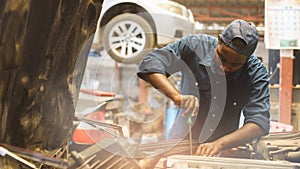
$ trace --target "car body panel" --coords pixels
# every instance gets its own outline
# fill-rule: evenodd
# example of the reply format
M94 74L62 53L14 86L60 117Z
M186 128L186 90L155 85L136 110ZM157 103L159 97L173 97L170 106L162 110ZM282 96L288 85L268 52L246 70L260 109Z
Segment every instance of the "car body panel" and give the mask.
M150 14L154 22L157 35L157 41L156 43L160 46L172 42L180 37L175 37L176 31L183 32L179 36L184 36L194 32L194 25L195 23L193 15L190 9L188 9L184 6L176 2L171 1L167 0L127 0L104 0L102 10L99 19L94 41L95 43L99 43L101 41L99 37L100 31L99 29L103 18L107 14L109 10L118 5L129 4L135 5L143 8L146 12ZM174 13L167 9L165 9L169 6L173 6L182 11L181 14ZM126 13L122 12L118 11L121 13Z

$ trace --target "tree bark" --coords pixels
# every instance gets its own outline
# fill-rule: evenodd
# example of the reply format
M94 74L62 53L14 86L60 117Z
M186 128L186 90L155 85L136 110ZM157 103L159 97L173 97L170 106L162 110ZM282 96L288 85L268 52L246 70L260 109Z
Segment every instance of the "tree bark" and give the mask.
M31 150L42 152L50 152L60 147L66 146L69 142L76 103L87 59L88 54L101 10L103 0L1 0L0 3L0 143L3 143ZM13 163L0 156L0 164L1 168L16 168Z

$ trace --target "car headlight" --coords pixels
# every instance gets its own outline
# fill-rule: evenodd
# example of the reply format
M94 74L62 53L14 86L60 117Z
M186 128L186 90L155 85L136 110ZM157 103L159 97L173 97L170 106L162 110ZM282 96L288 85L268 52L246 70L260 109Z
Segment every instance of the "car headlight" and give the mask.
M181 6L179 6L172 4L161 3L160 5L159 3L159 7L168 11L176 14L183 15L183 12Z

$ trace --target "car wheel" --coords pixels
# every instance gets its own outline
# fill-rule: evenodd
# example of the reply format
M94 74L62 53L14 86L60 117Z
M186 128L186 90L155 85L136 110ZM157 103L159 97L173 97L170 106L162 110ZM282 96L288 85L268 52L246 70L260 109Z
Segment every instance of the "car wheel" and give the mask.
M134 14L130 14L122 14L112 18L110 22L104 27L103 32L102 40L104 48L106 49L112 58L118 62L127 63L138 63L142 59L144 54L150 50L154 48L155 40L154 33L151 26L145 19L140 16Z

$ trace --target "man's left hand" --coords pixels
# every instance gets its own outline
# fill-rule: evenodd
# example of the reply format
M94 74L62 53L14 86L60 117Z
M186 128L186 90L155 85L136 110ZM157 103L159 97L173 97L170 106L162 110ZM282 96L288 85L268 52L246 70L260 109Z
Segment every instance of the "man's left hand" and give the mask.
M209 143L204 143L199 145L196 152L196 155L204 156L208 156L211 157L216 155L220 153L223 148L222 144L215 142L211 142Z

